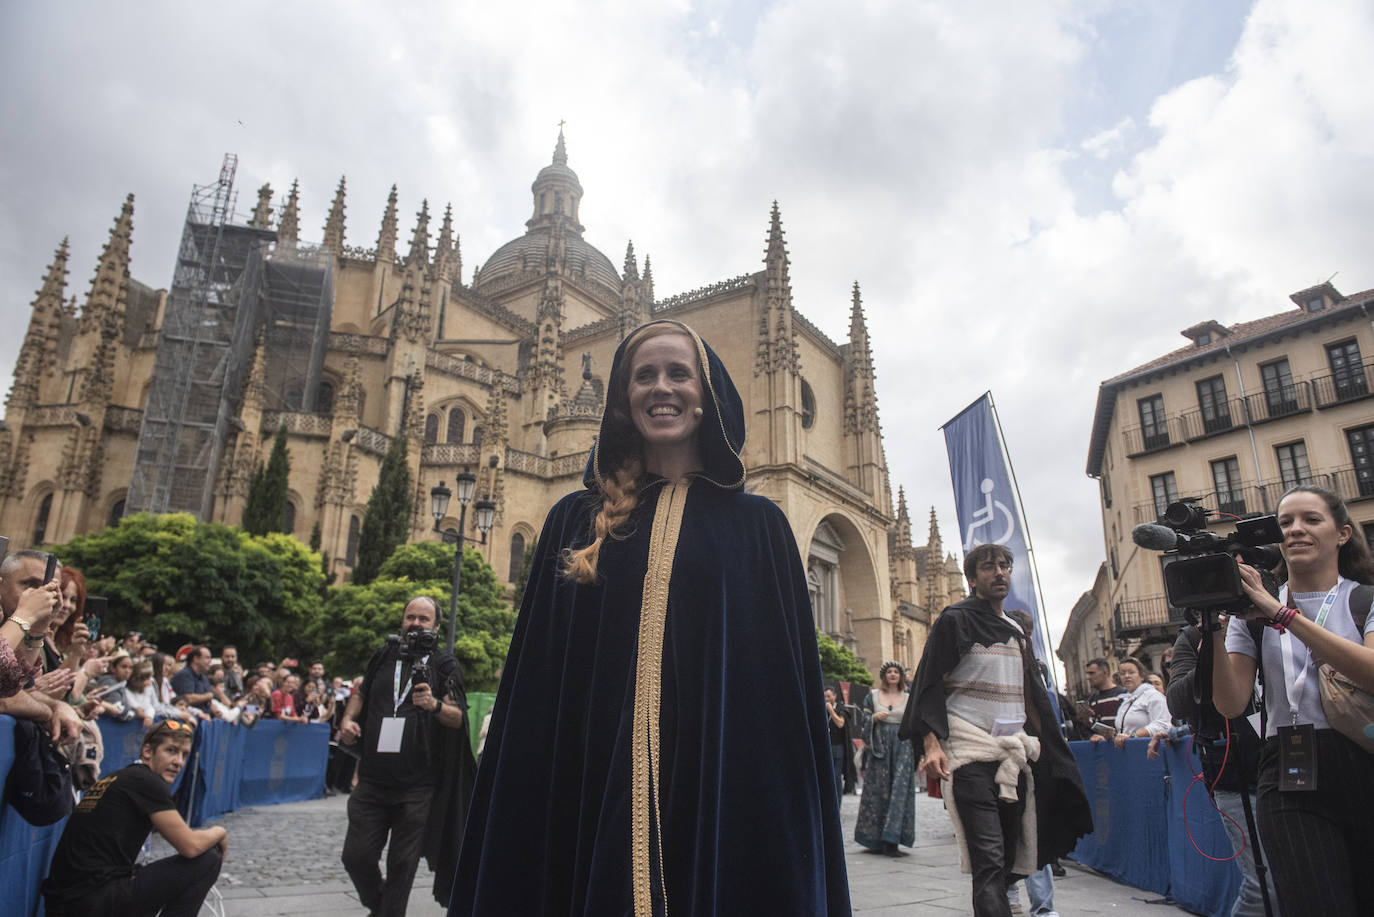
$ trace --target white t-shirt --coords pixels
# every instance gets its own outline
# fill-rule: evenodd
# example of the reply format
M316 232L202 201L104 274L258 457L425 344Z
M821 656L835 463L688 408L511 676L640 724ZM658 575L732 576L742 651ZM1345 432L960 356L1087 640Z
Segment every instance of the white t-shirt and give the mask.
M1293 724L1293 714L1284 680L1284 666L1278 631L1265 626L1262 641L1262 667L1266 677L1265 694L1267 718L1266 737L1277 736L1277 726ZM1317 666L1312 660L1307 645L1290 634L1281 639L1290 640L1295 677L1301 667L1307 670L1298 704L1297 724L1310 724L1319 729L1330 728L1321 705ZM1330 633L1355 642L1362 642L1362 635L1357 632L1348 604L1351 593L1360 584L1341 578L1335 601L1322 627ZM1259 656L1246 621L1234 616L1229 623L1226 638L1226 650L1258 660ZM1296 593L1289 596L1286 585L1280 592L1280 601L1294 606L1309 620L1314 621L1328 592ZM1374 613L1366 618L1364 634L1374 633Z

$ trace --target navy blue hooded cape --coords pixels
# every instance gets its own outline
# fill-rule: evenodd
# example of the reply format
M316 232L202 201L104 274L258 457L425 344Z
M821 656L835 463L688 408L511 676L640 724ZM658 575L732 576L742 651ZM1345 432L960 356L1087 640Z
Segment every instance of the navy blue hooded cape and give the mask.
M813 624L803 568L789 523L771 500L742 492L744 419L740 398L719 358L687 327L669 322L691 335L697 346L705 388L700 434L705 469L677 487L648 474L622 539L606 539L600 554L598 583L580 585L559 574L563 549L591 543L598 479L618 467L630 434L625 350L643 331L635 332L618 348L609 378L607 407L584 481L588 488L563 498L550 512L540 537L493 713L456 871L450 915L625 915L638 913L705 914L849 915L850 905ZM650 741L636 729L636 680L645 590L666 582L656 724L658 817L634 804L633 758L646 759ZM650 546L662 500L680 512L676 545L665 561L662 546ZM652 822L643 877L632 864L632 823Z

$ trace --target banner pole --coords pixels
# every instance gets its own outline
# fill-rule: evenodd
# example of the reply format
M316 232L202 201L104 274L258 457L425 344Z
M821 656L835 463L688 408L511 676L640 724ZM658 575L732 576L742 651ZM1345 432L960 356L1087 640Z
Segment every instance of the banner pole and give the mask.
M1013 464L993 396L989 390L986 394L997 431L999 444L1010 476L1025 539L1027 553L1037 600L1038 625L1043 636L1050 679L1055 691L1059 691L1060 686L1057 672L1058 664L1049 664L1058 658L1054 651L1048 621L1046 608L1035 559L1036 558L1027 515L1021 495Z

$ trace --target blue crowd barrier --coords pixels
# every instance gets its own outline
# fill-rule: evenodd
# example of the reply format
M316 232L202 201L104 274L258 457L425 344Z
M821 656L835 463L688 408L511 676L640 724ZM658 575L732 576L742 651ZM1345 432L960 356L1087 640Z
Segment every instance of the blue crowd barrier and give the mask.
M1205 786L1197 785L1187 797L1187 822L1183 819L1184 796L1200 766L1187 741L1172 747L1162 745L1159 759L1147 758L1148 739L1130 739L1121 750L1109 742L1070 742L1093 809L1094 833L1079 840L1071 858L1128 885L1172 897L1179 905L1197 914L1228 915L1240 885L1240 872L1233 861L1225 859L1233 854L1221 818L1212 806ZM1203 856L1193 844L1212 857Z
M250 730L246 730L241 777L238 783L240 800L243 805L273 804L323 796L330 731L328 724L297 724L271 720L261 720Z
M29 917L43 913L39 887L47 874L47 868L66 823L65 818L53 825L44 827L33 827L5 802L0 808L0 901L5 901L5 913L23 914ZM0 788L4 784L15 759L13 718L0 714Z

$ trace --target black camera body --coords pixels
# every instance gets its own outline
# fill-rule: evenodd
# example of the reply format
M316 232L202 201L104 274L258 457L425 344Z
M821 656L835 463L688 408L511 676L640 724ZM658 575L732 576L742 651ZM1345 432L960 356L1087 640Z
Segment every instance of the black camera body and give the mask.
M412 630L403 634L388 636L388 642L400 645L400 659L411 664L411 681L414 686L427 685L431 684L432 674L431 667L424 660L438 648L438 635L436 631L420 630Z
M1169 504L1156 525L1139 526L1133 534L1136 544L1179 557L1164 568L1166 594L1170 605L1188 610L1233 613L1249 608L1253 603L1242 587L1236 558L1243 560L1259 571L1266 590L1277 596L1278 584L1271 570L1282 559L1275 545L1284 539L1274 514L1237 520L1235 531L1225 536L1206 531L1208 511L1190 499Z

